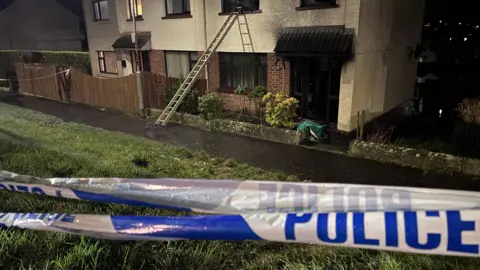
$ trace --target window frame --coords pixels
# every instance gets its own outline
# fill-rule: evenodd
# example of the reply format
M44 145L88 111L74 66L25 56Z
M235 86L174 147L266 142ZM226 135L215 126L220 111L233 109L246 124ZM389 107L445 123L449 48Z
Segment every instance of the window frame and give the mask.
M237 86L233 86L233 67L232 69L233 61L233 57L236 55L252 55L261 58L261 62L265 72L265 81L263 86L268 87L268 74L267 53L244 53L222 52L218 52L219 60L219 72L220 86L219 90L223 92L229 92L234 93ZM230 82L230 86L222 85L223 80L221 75L228 69L231 80ZM223 60L227 57L231 57L231 58L228 64L229 66L228 68L224 68L225 65ZM260 85L258 81L258 74L256 71L254 86ZM246 88L248 92L254 89Z
M306 3L306 0L299 0L299 7L297 7L297 11L298 10L319 9L330 8L339 6L337 2L337 0L322 0L321 2L317 3Z
M221 0L221 13L220 11L219 15L225 15L229 14L234 10L225 10L225 1L232 1L230 0ZM246 11L242 9L242 13L247 13L245 14L254 13L261 13L260 4L260 0L256 0L258 1L258 8L254 10L252 10ZM242 1L240 0L233 0L236 1Z
M114 51L97 51L97 59L99 67L99 73L106 74L113 74L118 75L118 66L116 66L116 72L112 72L107 70L107 67L105 53L117 53ZM116 60L116 54L115 57L115 65L117 61ZM103 63L103 67L102 69L102 65Z
M168 79L170 77L168 73L168 69L167 54L170 53L184 53L188 54L189 62L189 72L188 70L189 74L191 71L198 61L198 55L196 51L184 51L170 50L166 50L164 51L165 67L165 75ZM195 60L192 60L192 55L195 55ZM188 74L185 74L186 77ZM171 78L175 78L177 77L173 77Z
M108 12L109 14L108 0L94 0L92 1L93 15L93 21L96 22L103 22L111 20L108 13L108 18L102 18L102 13L100 7L100 2L106 2L107 4ZM96 5L98 9L98 12L100 16L98 19L97 16L95 9Z
M143 1L141 0L126 0L127 4L127 21L131 21L133 18L131 10L133 8L131 8L134 2L136 3L136 6L134 10L136 20L143 20ZM141 13L142 14L138 15L138 9L139 5L141 8Z
M181 0L182 2L182 12L180 13L168 13L168 0L164 0L165 6L165 13L166 17L182 16L186 16L191 15L191 1L189 0ZM186 9L185 1L188 1L189 3L189 9L187 12ZM171 0L174 1L179 1L177 0Z

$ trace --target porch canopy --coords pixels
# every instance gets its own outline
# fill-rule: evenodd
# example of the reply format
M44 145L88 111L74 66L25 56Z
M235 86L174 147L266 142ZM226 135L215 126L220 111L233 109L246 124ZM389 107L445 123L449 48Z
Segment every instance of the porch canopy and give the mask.
M355 29L347 28L343 26L315 26L313 27L299 27L285 28L280 31L279 37L276 46L274 50L277 55L284 57L336 57L347 58L351 56L352 47Z
M118 37L112 46L115 49L133 49L135 48L135 44L132 40L132 34L130 33L125 33L127 34L123 34L119 37ZM149 32L139 32L141 33L137 33L136 37L138 42L138 46L139 50L150 50L151 48L150 41L151 37L151 33Z

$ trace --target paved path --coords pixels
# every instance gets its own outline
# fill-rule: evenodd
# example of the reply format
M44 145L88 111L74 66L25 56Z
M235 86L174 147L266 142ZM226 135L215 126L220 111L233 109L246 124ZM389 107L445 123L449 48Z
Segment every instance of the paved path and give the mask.
M420 170L366 160L353 158L343 155L330 153L302 147L287 145L256 139L218 132L210 132L172 123L165 127L157 127L150 121L139 119L138 117L119 113L102 111L86 107L30 97L1 93L0 102L11 104L59 117L64 120L81 123L114 131L118 131L189 148L196 150L202 150L211 155L231 158L241 162L271 170L277 170L296 175L315 182L326 182L389 185L426 187L471 190L480 190L480 182L464 176L453 176L431 173L425 174Z

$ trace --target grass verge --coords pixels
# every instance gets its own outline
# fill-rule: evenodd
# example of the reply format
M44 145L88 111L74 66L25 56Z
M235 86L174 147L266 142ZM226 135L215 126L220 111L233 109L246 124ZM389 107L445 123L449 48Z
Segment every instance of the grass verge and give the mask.
M293 269L468 269L477 269L479 261L475 259L418 255L321 246L288 244L257 241L239 241L235 242L211 241L134 242L102 240L65 234L29 231L15 229L0 230L0 269ZM210 178L273 180L295 180L295 178L281 173L267 171L219 158L214 157L161 143L72 123L66 123L56 118L0 103L0 169L43 177L87 176L94 177L157 177ZM120 205L93 203L6 192L0 192L0 212L46 212L149 215L184 215L185 213Z

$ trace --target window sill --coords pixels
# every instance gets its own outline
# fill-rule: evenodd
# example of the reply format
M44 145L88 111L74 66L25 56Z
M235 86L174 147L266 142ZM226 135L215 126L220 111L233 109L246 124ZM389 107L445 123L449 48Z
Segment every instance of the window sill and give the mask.
M143 17L136 17L135 20L138 21L143 21L144 20ZM127 21L133 21L131 17L130 19L127 19Z
M307 6L297 7L296 10L298 11L309 10L324 9L337 8L340 6L337 4L325 4L325 5Z
M108 19L102 19L98 20L93 20L93 23L96 24L103 24L110 23L110 20Z
M262 13L262 10L256 10L254 11L246 11L242 13L244 14L253 14ZM232 13L230 12L221 12L217 14L223 16L227 15L229 15Z
M100 71L99 74L100 75L114 75L118 76L118 73L104 72Z
M188 18L192 18L194 17L190 14L169 14L171 15L167 15L163 17L160 18L162 19L181 19Z
M246 89L244 93L242 94L235 93L236 88L228 87L221 87L216 90L221 93L225 93L237 95L242 95L246 96L247 95L251 92L252 92L252 89Z

